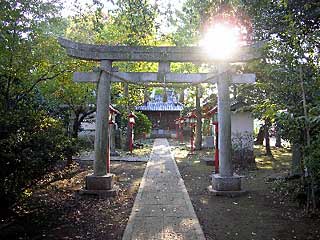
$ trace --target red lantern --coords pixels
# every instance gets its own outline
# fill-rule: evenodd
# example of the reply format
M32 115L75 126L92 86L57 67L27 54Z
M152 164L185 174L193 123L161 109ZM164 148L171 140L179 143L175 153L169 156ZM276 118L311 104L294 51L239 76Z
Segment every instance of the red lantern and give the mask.
M129 119L129 123L132 127L133 125L134 127L135 121L136 116L131 112L128 116Z

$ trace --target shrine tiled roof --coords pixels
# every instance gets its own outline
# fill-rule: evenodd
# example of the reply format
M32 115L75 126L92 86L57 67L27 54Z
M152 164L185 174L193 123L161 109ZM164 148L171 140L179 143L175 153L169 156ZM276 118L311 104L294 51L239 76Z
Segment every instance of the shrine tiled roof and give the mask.
M145 102L145 104L136 107L135 110L140 111L182 111L184 105L178 102L171 102L153 101L147 101L149 102Z
M150 101L146 101L143 105L139 106L136 107L135 110L140 111L182 111L184 106L182 103L178 102L177 98L172 90L167 90L167 94L166 101L163 101L163 96L160 94L155 94Z
M230 110L233 112L252 112L252 106L242 101L233 100L230 104ZM218 110L218 109L217 105L213 107L205 112L204 113L205 116L209 117L213 114L215 114Z

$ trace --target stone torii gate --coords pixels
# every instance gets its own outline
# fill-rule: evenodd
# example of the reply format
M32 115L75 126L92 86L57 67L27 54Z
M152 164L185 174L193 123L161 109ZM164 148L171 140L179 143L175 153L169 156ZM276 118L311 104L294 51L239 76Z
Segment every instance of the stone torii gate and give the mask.
M86 177L85 193L107 196L115 194L116 190L113 186L113 174L107 171L107 159L110 159L109 140L109 125L107 119L109 119L109 112L106 107L110 105L110 90L111 82L126 82L135 84L139 84L151 82L170 83L187 83L191 84L210 83L217 83L218 89L218 109L219 133L219 157L220 161L219 170L219 174L212 175L212 187L208 187L214 194L219 195L241 192L241 178L233 173L231 154L231 125L230 98L229 87L231 83L255 83L255 74L233 74L229 71L227 63L242 62L258 58L260 54L258 50L262 44L253 45L240 48L234 56L221 62L221 60L212 58L207 54L203 48L197 47L149 47L109 46L78 43L63 38L59 38L60 45L66 49L68 55L75 58L86 60L100 61L100 67L99 71L93 72L74 72L74 81L79 82L93 82L97 83L97 106L95 140L94 149L95 153L94 166L94 174ZM214 63L218 63L219 69L218 74L210 73L179 74L170 72L170 62ZM112 70L112 61L134 61L159 62L158 73L146 72L116 72Z

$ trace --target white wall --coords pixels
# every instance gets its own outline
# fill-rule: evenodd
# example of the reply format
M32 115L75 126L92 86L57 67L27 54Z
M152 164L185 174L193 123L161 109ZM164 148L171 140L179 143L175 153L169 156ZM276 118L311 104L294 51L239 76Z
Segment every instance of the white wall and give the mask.
M241 137L242 141L246 141L246 143L242 143L248 148L253 149L253 137L254 123L253 125L254 120L252 116L252 113L248 112L236 112L238 113L231 112L231 126L232 138L238 138L245 135L247 137L242 138Z
M253 133L253 118L251 113L249 112L241 112L233 113L232 111L231 116L231 131L233 135L235 134L242 133L246 132Z

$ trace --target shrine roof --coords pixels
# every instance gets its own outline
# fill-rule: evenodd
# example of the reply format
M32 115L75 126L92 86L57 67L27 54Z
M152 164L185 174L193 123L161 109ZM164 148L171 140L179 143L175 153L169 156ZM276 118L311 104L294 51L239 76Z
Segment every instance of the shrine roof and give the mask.
M230 110L235 113L242 112L252 112L252 106L248 104L241 100L239 101L232 100L230 104ZM217 113L218 109L217 105L214 105L216 106L209 108L210 109L205 112L204 111L204 116L209 117L213 114ZM192 110L195 111L195 110L196 109Z
M165 102L162 95L160 94L155 94L150 101L146 101L143 105L139 106L136 107L135 110L142 111L174 111L178 112L182 111L184 106L182 103L178 102L177 98L172 90L167 90L167 96Z
M147 101L149 102L145 102L143 105L139 106L136 107L135 110L140 111L182 111L184 105L178 102L173 102L151 101Z

